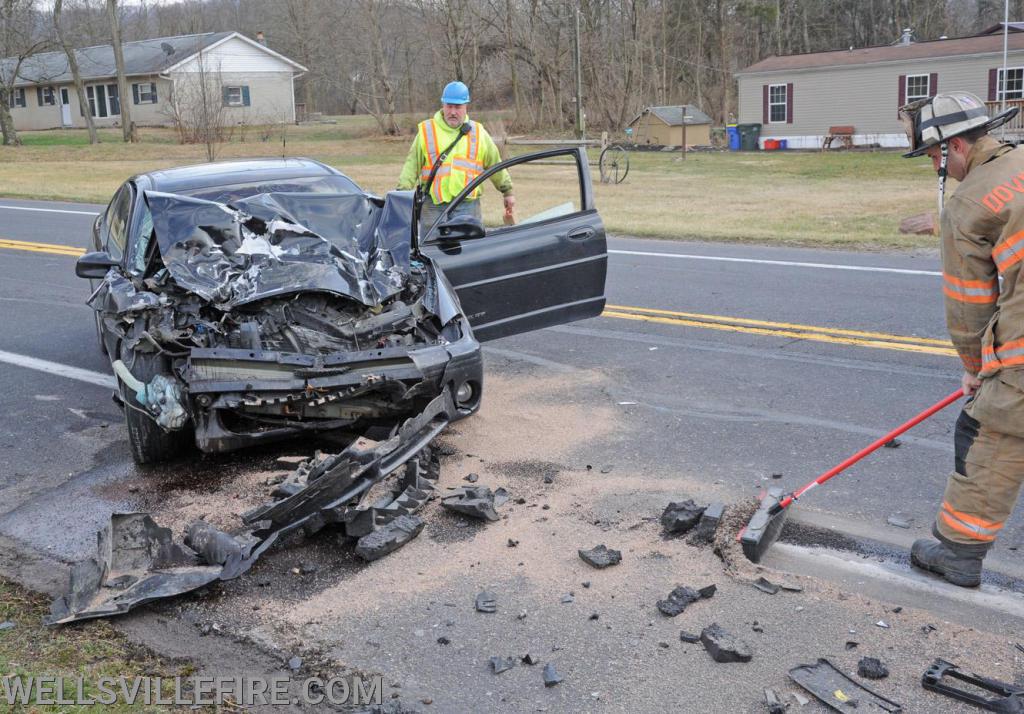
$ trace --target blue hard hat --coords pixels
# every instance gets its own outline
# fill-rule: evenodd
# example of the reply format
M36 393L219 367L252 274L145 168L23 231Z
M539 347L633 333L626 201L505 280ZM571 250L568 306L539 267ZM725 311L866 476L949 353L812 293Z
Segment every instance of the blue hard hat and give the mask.
M468 86L460 81L454 81L447 84L444 89L441 98L442 103L447 104L467 104L471 101Z

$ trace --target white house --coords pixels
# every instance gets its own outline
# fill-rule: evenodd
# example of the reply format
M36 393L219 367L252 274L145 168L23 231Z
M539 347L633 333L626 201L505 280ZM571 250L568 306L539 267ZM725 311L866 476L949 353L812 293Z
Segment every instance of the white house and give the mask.
M203 77L220 92L225 124L269 124L295 121L294 80L307 71L305 67L270 49L264 44L235 32L220 32L127 42L122 45L130 97L119 97L112 45L104 45L74 50L86 89L87 107L80 107L66 56L63 51L35 54L22 63L8 101L15 128L19 130L84 127L84 110L90 112L97 126L120 125L121 101L132 102L132 119L138 126L172 124L170 101L177 85L180 97L186 85L195 85L197 77ZM14 59L0 60L0 72L6 84L15 65Z

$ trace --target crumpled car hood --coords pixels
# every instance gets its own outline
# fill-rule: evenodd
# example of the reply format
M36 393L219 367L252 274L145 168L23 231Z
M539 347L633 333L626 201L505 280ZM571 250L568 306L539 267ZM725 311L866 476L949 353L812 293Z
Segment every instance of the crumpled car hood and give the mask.
M224 309L273 296L302 291L322 291L348 296L371 308L400 293L409 273L408 222L404 201L382 203L364 194L265 193L226 204L149 190L144 194L153 217L155 232L163 262L175 284Z

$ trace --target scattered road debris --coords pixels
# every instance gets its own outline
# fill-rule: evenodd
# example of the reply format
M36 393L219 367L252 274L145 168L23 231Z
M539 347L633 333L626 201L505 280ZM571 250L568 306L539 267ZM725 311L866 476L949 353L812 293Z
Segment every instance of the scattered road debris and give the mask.
M495 495L488 486L471 486L458 489L442 498L442 506L449 510L475 518L488 520L492 522L501 520L495 509Z
M884 443L882 447L892 449L899 448L903 442L898 438L894 438Z
M885 629L889 629L891 627L883 620L879 620L879 621L875 623L877 627Z
M699 591L689 587L680 585L672 590L665 599L657 601L656 606L666 616L675 617L684 611L688 605L699 600L713 596L715 586L707 586Z
M851 650L855 649L859 646L859 642L850 640L851 641L846 641L845 646L845 650Z
M8 630L13 628L17 625L12 621L5 621L0 624L0 631Z
M475 603L475 608L478 612L487 613L495 613L497 608L495 595L488 591L482 591L476 596Z
M810 700L797 692L793 692L792 695L793 698L799 706L806 706L810 701Z
M529 653L527 653L520 657L522 663L529 665L535 665L539 663L539 658Z
M773 689L767 688L764 691L765 704L769 713L770 714L784 714L786 707L779 698L777 693Z
M109 525L97 534L97 555L72 565L69 591L52 602L47 624L57 624L124 613L137 605L188 592L219 579L233 579L248 570L258 555L274 541L274 536L262 541L250 535L235 539L202 522L191 525L189 531L195 536L195 550L187 544L173 543L171 529L159 527L146 513L115 513L111 517Z
M752 651L746 643L728 632L716 623L703 629L700 638L706 650L715 661L720 663L739 662L749 662L752 658Z
M691 533L687 542L692 545L706 545L713 542L719 524L724 516L725 508L725 504L720 502L714 502L705 508L696 526Z
M273 491L279 499L241 515L245 528L229 535L200 520L187 526L183 544L173 542L170 529L159 527L147 513L113 514L109 526L97 534L97 556L72 565L68 593L53 601L48 624L62 624L76 620L120 614L139 604L188 592L215 581L236 578L249 569L259 556L281 537L300 529L311 536L329 524L343 525L346 536L361 538L424 506L439 475L437 457L427 445L447 426L456 410L447 387L417 416L406 420L381 441L360 437L338 454L319 454L301 464ZM414 521L406 521L402 528L364 544L363 553L377 557L411 539L418 531ZM383 499L373 486L382 482L391 486L390 495Z
M707 507L699 506L689 499L682 502L670 502L661 515L661 523L666 533L672 535L683 535L696 525Z
M691 644L695 644L700 642L700 635L695 634L684 631L680 631L680 640L687 643Z
M437 638L436 643L437 641L437 644L445 646L451 644L451 643L450 639L444 636L442 636Z
M423 520L415 515L401 515L380 528L360 538L355 549L356 554L365 560L372 561L380 558L398 549L419 535L425 525Z
M752 585L757 589L768 594L773 595L778 593L781 587L769 581L762 576L753 582Z
M589 550L579 549L578 552L579 557L585 562L596 569L603 569L618 564L622 560L621 552L617 550L607 548L604 544L600 544Z
M858 663L858 674L862 677L874 680L883 679L889 675L889 670L879 659L871 657L863 657Z
M298 672L302 665L302 660L299 656L294 656L289 659L287 664L289 669L293 672Z
M516 547L519 545L519 541L515 539L509 538L507 541L507 547L512 548Z
M886 522L890 525L900 528L907 529L911 528L911 520L899 514L893 514L888 517Z
M489 660L490 666L494 674L499 674L515 667L515 659L511 656L506 657L492 656Z
M553 663L549 663L544 666L542 676L545 687L551 687L556 685L563 681L563 677L558 673Z
M564 604L574 603L574 595L571 593L567 593L561 597L560 602Z
M462 479L470 483L476 483L480 477L475 473L471 473L466 476Z
M874 708L894 714L902 711L901 705L882 696L851 679L834 667L827 659L819 658L816 664L799 665L789 670L789 676L796 683L832 709L842 712L850 712L855 706L859 710L873 711Z
M985 710L1010 714L1024 712L1024 688L960 670L955 664L937 658L934 663L927 669L922 678L922 685L924 689L972 704ZM973 687L974 691L964 688L958 688L947 682L946 678L957 680ZM988 697L978 692L978 690L996 696Z

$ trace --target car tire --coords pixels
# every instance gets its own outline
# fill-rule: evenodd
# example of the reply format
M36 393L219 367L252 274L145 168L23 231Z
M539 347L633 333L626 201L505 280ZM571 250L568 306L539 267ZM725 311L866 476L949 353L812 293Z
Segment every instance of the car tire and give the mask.
M145 465L158 463L178 458L190 452L194 446L193 429L190 424L179 430L165 431L148 415L136 399L134 393L118 378L118 384L123 404L129 443L133 459L137 465ZM139 353L125 354L127 350L121 348L122 360L136 378L147 384L157 374L170 372L167 360L159 355Z

